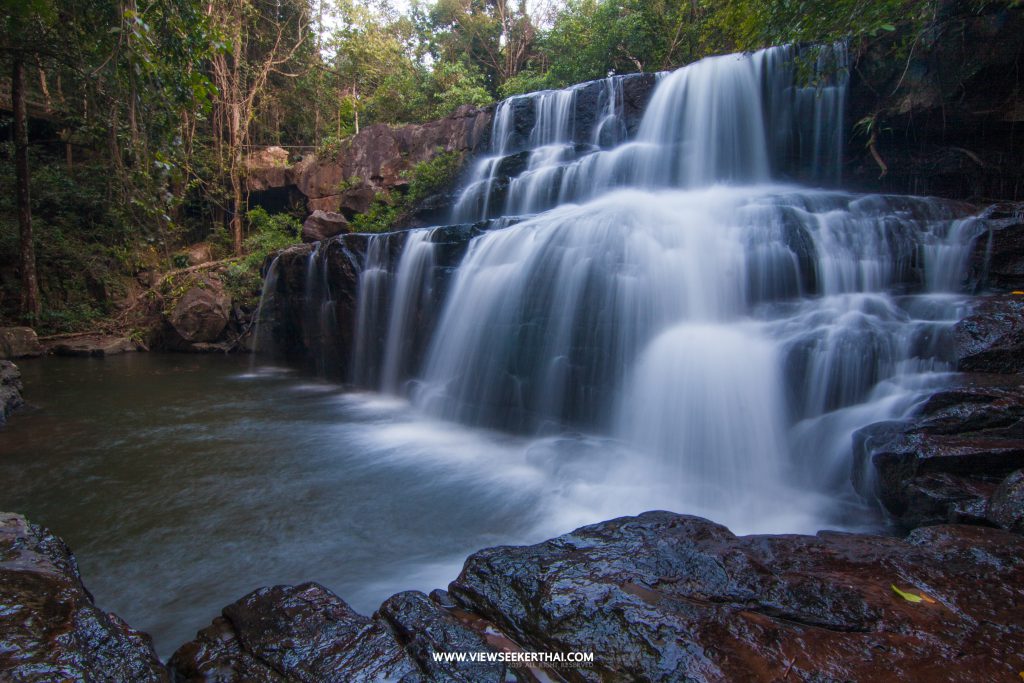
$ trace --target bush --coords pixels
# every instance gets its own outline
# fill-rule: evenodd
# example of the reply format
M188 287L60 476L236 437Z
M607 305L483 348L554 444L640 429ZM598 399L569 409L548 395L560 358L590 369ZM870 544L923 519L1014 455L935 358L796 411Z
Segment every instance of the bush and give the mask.
M402 175L410 180L405 194L396 196L385 192L378 193L373 203L366 212L356 215L352 221L353 229L357 232L379 233L393 230L396 223L407 218L419 202L451 185L455 180L462 166L462 155L457 152L445 152L419 163Z
M234 298L245 305L255 303L260 293L262 279L260 273L262 265L269 255L294 244L300 241L301 225L295 217L286 213L269 214L260 206L246 213L249 229L249 234L244 241L245 256L228 266L225 276L225 285Z

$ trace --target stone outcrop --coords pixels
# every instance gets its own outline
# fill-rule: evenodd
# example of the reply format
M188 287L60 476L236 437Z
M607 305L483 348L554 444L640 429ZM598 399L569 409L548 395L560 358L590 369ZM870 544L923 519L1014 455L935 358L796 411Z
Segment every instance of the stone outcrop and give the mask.
M983 212L988 232L976 240L968 266L968 281L975 291L997 290L1010 291L1024 290L1024 203L999 203L991 206Z
M1013 471L1024 466L1024 375L960 375L955 383L933 395L906 421L875 424L860 430L855 436L855 471L866 474L856 482L861 493L869 498L875 496L902 526L908 527L949 522L985 523L988 502L1000 481Z
M247 189L251 192L260 192L293 184L291 173L289 155L285 149L277 146L272 146L257 151L247 156L245 160L246 180Z
M350 363L355 349L358 314L358 287L360 274L365 266L371 242L376 241L388 268L394 270L409 233L395 232L381 235L347 234L326 240L317 246L306 244L289 248L280 253L274 266L276 273L267 276L271 283L260 312L258 345L261 353L272 354L293 362L312 364L320 372L334 378L350 379ZM435 305L423 307L438 312L455 265L459 263L470 241L486 224L442 226L431 232L428 239L435 245L432 297ZM436 319L423 315L409 328L410 344L425 351ZM383 350L386 328L369 333L375 346ZM315 266L311 268L310 259L315 250ZM308 283L311 273L316 282ZM390 302L380 302L385 309Z
M169 664L178 680L265 681L302 680L507 681L501 664L435 663L434 652L543 653L593 652L595 661L585 666L562 663L509 669L515 680L569 680L573 681L876 680L967 681L1012 679L1023 666L1024 537L1001 530L967 526L938 526L916 530L905 539L827 532L812 536L735 536L726 528L703 519L666 512L653 512L596 524L535 546L490 548L472 556L447 592L396 594L371 618L357 616L343 601L316 584L262 589L225 608L222 616L176 653Z
M866 39L852 46L845 185L853 189L962 198L1019 199L1024 196L1024 100L1015 75L1024 67L1024 12L1005 3L969 3L958 0L944 0L937 11L936 22L919 37L900 32L883 39ZM883 171L868 146L873 131L875 138L874 150L887 168Z
M15 364L7 360L0 360L0 426L4 425L9 415L24 404L21 392L23 388L20 371Z
M140 350L140 345L134 340L125 337L97 333L47 340L44 345L47 353L52 355L76 357L87 357L100 358Z
M994 522L989 508L1005 510L1001 503L993 503L997 486L1011 473L1024 465L1024 321L1024 295L1009 293L974 298L970 313L952 328L952 357L959 375L920 405L913 415L905 420L871 425L859 431L854 438L855 486L868 498L876 497L899 525L907 528L948 522L993 523L1013 529L1012 512L997 512L1002 522ZM1013 237L997 230L987 242L988 254L1010 254ZM999 501L1016 500L1003 489ZM993 270L1006 273L1008 269L999 265Z
M1024 534L1024 470L1017 470L1006 478L996 489L990 498L986 513L987 519L995 525L1011 531Z
M975 301L972 312L954 327L957 369L964 372L1017 373L1024 371L1024 303L1024 295L1009 294L981 298Z
M342 214L318 210L314 210L310 216L304 221L302 228L302 242L317 242L341 234L349 232L349 221Z
M0 512L0 679L24 683L62 681L104 681L161 682L169 679L147 635L133 630L119 618L98 608L82 583L74 557L62 540L18 515Z
M406 175L417 163L428 160L443 152L453 152L469 155L486 143L489 132L492 110L463 106L447 117L431 122L394 127L383 124L370 126L342 142L331 158L318 158L311 153L297 163L290 164L286 150L272 147L256 152L247 159L247 185L251 193L293 190L300 195L309 210L340 214L347 218L366 211L379 193L402 189L410 182Z
M0 359L10 359L39 356L43 354L43 349L34 330L29 327L1 327L0 332Z
M222 615L174 654L169 664L176 681L309 681L453 681L501 683L504 679L501 667L494 664L433 662L432 651L487 651L486 638L420 592L399 593L386 601L371 619L354 612L343 600L316 583L293 586L277 586L258 590L224 608Z

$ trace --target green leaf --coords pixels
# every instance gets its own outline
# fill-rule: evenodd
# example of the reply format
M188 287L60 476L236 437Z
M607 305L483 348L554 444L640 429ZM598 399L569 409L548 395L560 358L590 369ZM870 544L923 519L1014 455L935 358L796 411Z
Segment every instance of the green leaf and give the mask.
M896 30L895 26L887 23L888 24L883 24L879 26L880 29L888 32L892 32Z
M903 591L898 588L893 584L891 587L894 592L899 596L905 600L912 603L918 603L922 602L923 598L919 595Z

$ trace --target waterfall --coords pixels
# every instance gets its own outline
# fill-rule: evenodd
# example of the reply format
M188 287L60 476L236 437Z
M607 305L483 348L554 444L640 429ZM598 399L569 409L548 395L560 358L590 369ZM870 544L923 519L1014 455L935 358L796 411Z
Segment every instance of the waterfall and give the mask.
M851 435L866 424L903 415L949 370L949 330L962 313L961 279L972 242L986 227L957 204L926 198L852 194L835 188L840 180L848 61L843 44L810 51L787 47L706 59L647 82L657 82L639 118L636 82L623 76L507 99L495 108L489 151L476 161L452 210L456 226L368 237L359 276L352 379L360 386L409 397L418 409L431 417L536 436L579 430L613 440L626 450L641 485L679 491L678 509L727 510L742 507L751 515L769 514L788 486L822 492L849 491Z

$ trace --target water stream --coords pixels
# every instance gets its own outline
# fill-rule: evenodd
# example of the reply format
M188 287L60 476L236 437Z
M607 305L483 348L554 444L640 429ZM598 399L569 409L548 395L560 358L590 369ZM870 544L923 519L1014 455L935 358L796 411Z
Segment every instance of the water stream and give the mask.
M855 195L839 189L846 76L845 50L840 45L813 56L813 81L801 85L794 49L713 58L661 76L641 121L630 121L623 77L505 100L495 110L490 149L470 169L452 215L469 244L449 250L452 231L441 226L407 233L337 238L358 277L351 359L325 342L344 324L321 244L305 262L298 322L318 374L347 367L349 385L334 384L257 362L143 355L96 361L26 362L27 395L44 409L12 420L0 443L5 490L0 504L53 527L71 543L98 603L153 634L165 656L239 596L261 585L318 579L367 613L397 589L443 587L469 552L488 545L537 541L598 520L660 508L707 516L742 533L879 528L882 520L851 488L851 434L863 425L904 415L949 373L949 330L965 309L960 283L970 243L984 228L957 205L928 198ZM258 348L267 349L290 298L277 295L284 276L274 263L259 314ZM582 112L585 88L599 88L596 109Z

